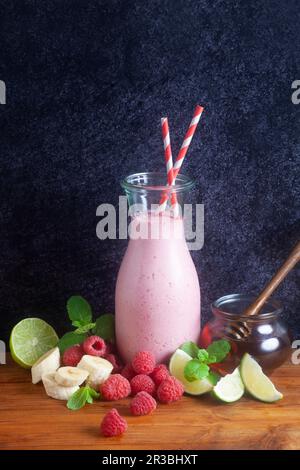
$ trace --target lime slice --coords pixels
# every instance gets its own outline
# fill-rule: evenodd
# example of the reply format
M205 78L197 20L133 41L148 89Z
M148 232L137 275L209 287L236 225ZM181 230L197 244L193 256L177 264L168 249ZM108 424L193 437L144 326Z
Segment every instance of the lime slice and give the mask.
M224 402L229 403L234 402L238 400L243 396L245 389L244 385L241 379L239 368L236 368L233 373L227 375L220 379L216 386L213 389L213 395L220 400Z
M192 382L187 381L184 376L184 371L185 365L193 358L181 349L177 349L170 359L169 367L170 373L174 376L183 384L185 392L191 395L201 395L208 392L212 390L213 386L211 382L207 378L203 379L196 380Z
M263 373L262 369L258 363L247 353L245 353L241 361L240 368L240 373L247 392L257 399L261 401L272 403L283 398L283 395L276 389L274 385L268 377Z
M36 318L26 318L18 323L12 330L9 343L12 357L19 365L25 368L30 368L43 354L56 346L58 342L58 336L52 327L42 319Z

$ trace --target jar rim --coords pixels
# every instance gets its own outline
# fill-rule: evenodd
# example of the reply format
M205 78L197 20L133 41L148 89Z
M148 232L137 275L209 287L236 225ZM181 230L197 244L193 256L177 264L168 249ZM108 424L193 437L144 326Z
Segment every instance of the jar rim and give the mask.
M276 317L282 313L283 309L282 304L279 300L275 299L270 299L265 302L263 309L268 311L251 316L244 315L226 310L225 306L230 303L233 304L243 303L250 305L256 298L256 296L249 294L229 294L219 298L211 304L211 308L213 313L217 316L225 318L229 320L236 320L237 318L242 321L252 322L257 322Z
M166 181L166 173L158 172L142 172L140 173L136 173L129 175L123 179L120 183L122 187L126 190L133 191L170 191L170 187L166 184L149 184L149 180L156 181ZM192 189L195 185L195 181L183 174L178 174L176 178L175 183L172 187L172 192L176 193Z

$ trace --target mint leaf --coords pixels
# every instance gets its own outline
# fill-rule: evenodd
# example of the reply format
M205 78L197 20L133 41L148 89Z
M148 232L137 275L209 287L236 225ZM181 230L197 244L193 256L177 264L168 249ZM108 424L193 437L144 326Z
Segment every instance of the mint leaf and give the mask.
M208 364L215 363L216 361L216 356L210 355L207 350L203 349L199 349L198 352L197 356L198 360L204 363Z
M97 399L100 398L100 393L99 393L94 389L88 386L85 387L88 389L89 396L93 398L93 399Z
M91 308L89 304L83 297L79 296L73 296L68 299L67 305L67 309L69 317L72 322L77 322L75 326L83 326L87 324L92 322L92 312Z
M216 385L220 378L219 374L216 373L212 371L210 371L207 378L208 378L208 379L214 387Z
M76 327L77 328L82 326L81 322L76 320L72 322L72 326Z
M109 341L113 342L115 338L115 318L113 314L104 314L96 319L96 323L95 327L93 331L96 335L107 341Z
M93 400L99 398L100 394L95 391L95 390L88 386L84 386L86 387L82 387L74 393L68 401L67 403L67 407L72 410L76 410L80 409L85 406L86 403L91 404L93 404Z
M229 352L231 348L230 343L227 341L222 339L222 340L215 341L212 343L207 347L207 351L209 354L209 356L213 356L215 357L215 361L213 362L221 362L226 357Z
M78 328L73 332L77 334L82 334L86 333L91 330L95 327L96 323L90 323L88 324L83 326L79 326L79 328Z
M94 389L90 387L88 387L89 389L89 394L94 398L100 398L100 393L99 393Z
M86 403L91 404L93 404L93 400L92 396L88 393L87 392Z
M198 355L199 348L198 347L194 342L190 341L188 342L186 342L181 345L180 348L182 350L192 357L192 358L196 358Z
M209 355L207 351L204 349L199 349L197 355L197 357L199 361L207 363L208 359L209 359Z
M88 396L88 392L86 388L87 387L83 387L81 388L75 392L73 394L70 398L67 403L67 407L71 410L77 410L81 408L86 404Z
M216 356L210 355L208 355L208 358L206 362L208 364L216 363L217 361L217 360Z
M87 335L85 334L78 334L74 332L68 332L63 336L59 339L58 344L61 354L63 354L65 350L74 345L83 343Z
M208 365L205 364L196 359L191 359L186 365L184 369L184 375L186 379L190 382L194 381L198 379L203 379L207 377L209 373L209 369Z

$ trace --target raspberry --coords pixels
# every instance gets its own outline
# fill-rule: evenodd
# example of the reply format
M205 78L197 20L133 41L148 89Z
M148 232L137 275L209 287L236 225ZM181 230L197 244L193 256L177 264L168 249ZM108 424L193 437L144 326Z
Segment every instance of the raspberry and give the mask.
M152 413L156 408L157 404L155 399L145 391L141 391L133 398L130 404L130 408L132 415L138 416L145 415Z
M130 381L136 374L130 363L126 365L125 365L121 372L121 375L126 378Z
M105 355L105 359L109 361L113 366L113 370L112 373L119 373L122 369L123 366L122 365L120 361L116 355L111 353Z
M150 375L150 376L156 385L157 386L159 386L163 380L167 378L170 375L167 367L163 364L159 364L157 365L156 365L153 371Z
M136 395L138 393L143 391L146 392L151 395L154 395L156 389L155 384L152 379L148 376L144 374L139 374L132 378L131 383L130 381L132 395Z
M70 347L64 351L63 355L62 360L64 366L69 366L76 367L79 362L84 354L85 354L83 348L81 347L83 346L78 344Z
M124 433L127 429L127 423L125 419L121 416L115 408L113 408L105 415L101 423L100 428L102 434L106 437L118 436Z
M83 348L86 354L88 355L101 357L105 355L106 351L106 345L104 340L98 336L91 336L87 338L86 338L84 342L83 343Z
M114 400L118 400L127 397L131 393L131 389L129 381L120 374L113 374L105 381L101 387L101 394L104 399L109 401Z
M137 374L144 374L148 375L154 370L155 364L155 359L152 353L151 353L147 351L141 351L143 352L138 352L135 356L132 361L132 366L134 370Z
M162 382L158 388L157 393L158 400L162 403L170 403L179 399L180 399L184 392L184 389L182 384L175 377L171 376L169 376Z

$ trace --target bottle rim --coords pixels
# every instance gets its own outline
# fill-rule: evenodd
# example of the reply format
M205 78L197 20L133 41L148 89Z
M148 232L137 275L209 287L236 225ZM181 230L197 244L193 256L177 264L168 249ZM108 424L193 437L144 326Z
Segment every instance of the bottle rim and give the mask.
M166 184L166 173L158 172L143 172L139 173L136 173L129 175L123 179L120 183L122 187L126 191L138 191L142 192L149 191L156 191L160 192L165 191L170 191L170 188L172 188L172 193L178 193L184 191L191 190L195 185L195 181L183 174L178 174L175 181L175 184L171 187Z

